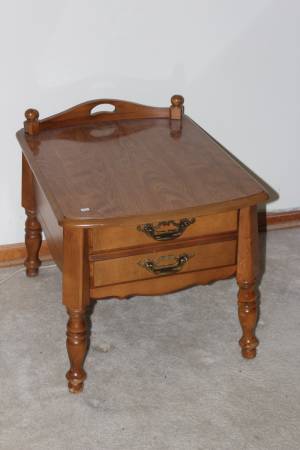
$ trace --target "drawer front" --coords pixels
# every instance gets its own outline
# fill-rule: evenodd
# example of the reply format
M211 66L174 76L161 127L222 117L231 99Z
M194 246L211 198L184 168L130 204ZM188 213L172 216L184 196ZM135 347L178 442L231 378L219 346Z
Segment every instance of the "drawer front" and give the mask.
M129 247L159 243L174 240L179 241L183 239L198 237L233 231L237 231L237 211L231 211L229 212L212 215L196 217L184 217L180 219L149 223L139 223L129 226L116 226L95 228L91 230L90 239L90 249L92 253L107 250L119 249Z
M236 240L229 240L231 241L217 242L209 244L183 247L167 251L162 251L110 259L97 260L91 263L91 281L92 287L98 287L139 280L143 280L182 273L236 264Z

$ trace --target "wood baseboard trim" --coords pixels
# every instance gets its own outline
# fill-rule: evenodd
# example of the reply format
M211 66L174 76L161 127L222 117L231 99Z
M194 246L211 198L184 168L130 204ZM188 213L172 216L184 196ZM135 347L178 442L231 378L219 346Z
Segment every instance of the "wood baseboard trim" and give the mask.
M258 225L260 231L265 231L296 227L300 226L300 210L289 210L291 211L277 212L268 212L270 213L259 212L258 217ZM0 245L0 267L5 267L23 264L26 256L26 249L24 243L16 243L18 244ZM41 247L40 254L40 259L43 261L53 260L46 241L44 240Z
M22 265L26 257L26 248L24 243L15 243L17 244L0 245L0 267L6 267L18 265ZM44 240L41 247L39 256L42 261L53 260L51 255L46 241Z
M291 210L287 211L270 212L266 214L265 212L258 212L258 225L260 231L268 231L278 229L292 228L300 226L300 210Z

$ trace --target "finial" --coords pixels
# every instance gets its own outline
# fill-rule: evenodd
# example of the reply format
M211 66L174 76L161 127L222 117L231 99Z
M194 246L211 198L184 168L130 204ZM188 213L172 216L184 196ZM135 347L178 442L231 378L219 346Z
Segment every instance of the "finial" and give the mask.
M171 98L170 117L171 119L175 119L179 120L182 119L183 113L183 111L184 97L180 95L173 95Z
M28 121L32 122L38 119L39 117L39 112L35 109L30 108L25 111L25 116L27 120Z
M184 97L180 95L173 95L171 98L171 104L174 106L178 107L182 107L184 102Z
M30 108L26 110L25 115L26 120L24 124L25 133L32 135L38 134L39 130L39 122L38 120L39 116L39 112L35 109Z

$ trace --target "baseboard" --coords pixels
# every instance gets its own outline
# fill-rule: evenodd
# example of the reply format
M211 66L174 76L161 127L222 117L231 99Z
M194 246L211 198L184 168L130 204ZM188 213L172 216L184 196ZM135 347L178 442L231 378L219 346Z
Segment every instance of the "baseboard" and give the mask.
M26 257L26 248L24 243L18 243L16 244L0 245L0 267L5 267L23 264ZM39 258L43 261L51 260L52 258L46 241L43 241L40 251Z
M260 231L265 231L279 229L298 227L300 226L300 209L293 210L282 211L272 212L268 212L267 214L264 212L259 212L258 217L258 225Z
M292 210L288 211L263 213L265 212L259 212L258 217L258 225L260 231L267 231L277 229L291 228L300 226L300 210ZM23 264L26 254L26 249L24 243L16 243L18 244L0 245L0 267L5 267ZM43 241L40 252L40 259L43 261L53 260L46 241Z

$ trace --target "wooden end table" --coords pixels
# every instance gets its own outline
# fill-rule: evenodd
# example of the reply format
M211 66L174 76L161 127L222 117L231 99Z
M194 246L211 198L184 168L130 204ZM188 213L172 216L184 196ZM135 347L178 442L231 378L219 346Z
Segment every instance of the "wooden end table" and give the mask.
M42 228L53 258L63 273L63 302L69 314L67 329L67 348L71 367L67 374L69 390L74 393L81 392L86 375L83 367L88 341L87 312L92 299L104 299L110 297L126 298L135 295L158 295L176 291L193 285L204 284L236 275L238 286L238 312L243 335L239 341L244 358L255 358L258 342L255 336L257 313L255 281L257 270L256 258L257 242L257 204L267 202L268 196L264 189L227 151L199 126L183 113L183 97L174 95L168 108L149 107L125 101L105 99L86 102L56 115L40 120L38 111L33 109L26 110L24 128L16 133L23 152L22 203L27 215L25 240L27 251L26 267L28 276L36 276L40 265L39 254ZM113 111L96 111L100 104L102 108L112 107Z

